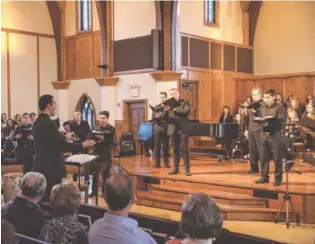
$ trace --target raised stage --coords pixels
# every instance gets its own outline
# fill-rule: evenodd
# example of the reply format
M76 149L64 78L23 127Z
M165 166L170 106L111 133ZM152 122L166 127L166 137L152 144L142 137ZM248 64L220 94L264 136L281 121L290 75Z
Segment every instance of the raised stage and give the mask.
M226 220L267 221L274 221L277 213L282 203L285 190L285 184L277 187L273 187L273 173L271 176L269 184L254 184L254 181L259 178L259 175L247 175L249 167L248 162L218 162L217 160L209 158L196 158L191 160L191 170L192 176L185 177L183 165L180 169L180 174L173 176L168 175L169 170L162 167L159 169L152 168L153 160L142 156L131 157L121 158L121 165L124 171L131 176L135 184L137 198L136 203L140 205L170 210L180 211L181 205L190 193L203 192L213 197L219 205ZM315 223L315 168L309 164L300 162L293 169L300 171L302 175L297 174L293 172L289 172L289 191L292 195L293 204L301 217L301 221L305 223ZM273 170L273 165L271 162L271 173Z

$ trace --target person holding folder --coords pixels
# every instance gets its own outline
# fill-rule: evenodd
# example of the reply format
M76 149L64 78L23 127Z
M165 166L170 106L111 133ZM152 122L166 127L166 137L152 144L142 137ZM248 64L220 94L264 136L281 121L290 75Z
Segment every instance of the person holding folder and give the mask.
M281 185L282 179L282 166L283 146L282 141L281 132L284 127L286 116L286 112L282 104L278 103L275 99L275 92L272 88L264 92L264 98L265 104L261 107L260 112L260 117L252 118L262 124L263 130L261 140L261 157L260 159L262 168L261 171L261 178L255 182L256 184L269 183L269 164L270 160L269 153L270 152L274 161L275 167L275 180L273 185L277 186Z
M174 175L179 173L179 166L180 156L182 155L184 160L185 170L185 175L190 177L190 164L188 143L189 121L188 116L190 112L191 108L189 102L186 100L180 99L180 95L177 88L170 89L170 97L174 99L169 100L169 104L165 104L165 111L169 111L168 118L168 122L167 135L172 136L174 151L173 155L174 165L174 169L168 175ZM175 100L175 103L171 102Z

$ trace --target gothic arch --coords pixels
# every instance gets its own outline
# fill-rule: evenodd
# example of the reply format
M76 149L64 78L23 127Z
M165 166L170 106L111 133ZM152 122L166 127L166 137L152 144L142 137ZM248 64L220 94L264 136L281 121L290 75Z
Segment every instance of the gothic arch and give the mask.
M85 92L80 98L77 103L75 111L80 111L81 113L81 119L87 121L89 124L91 129L92 128L95 126L96 120L96 112L95 107L91 99Z

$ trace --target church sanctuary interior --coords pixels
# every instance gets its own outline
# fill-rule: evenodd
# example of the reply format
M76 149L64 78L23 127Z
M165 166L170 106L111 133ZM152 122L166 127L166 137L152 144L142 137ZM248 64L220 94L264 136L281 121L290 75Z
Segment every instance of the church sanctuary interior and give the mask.
M113 0L35 1L1 0L1 171L2 181L1 242L8 243L96 244L100 243L217 244L278 244L282 243L315 244L315 1L250 1L175 0L171 1L145 0Z

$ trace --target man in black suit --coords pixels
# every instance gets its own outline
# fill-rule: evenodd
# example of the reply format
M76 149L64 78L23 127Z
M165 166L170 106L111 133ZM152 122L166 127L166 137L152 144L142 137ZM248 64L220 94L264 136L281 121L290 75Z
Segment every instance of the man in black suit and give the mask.
M153 114L153 118L156 118L155 122L153 126L154 138L154 154L155 164L152 166L155 168L160 168L161 152L161 145L163 146L163 150L164 164L165 168L170 168L169 163L169 137L167 134L167 121L166 121L168 114L168 112L154 112ZM167 93L165 92L160 92L160 103L163 103L167 98Z
M190 112L191 108L189 102L180 98L179 92L177 88L170 89L170 96L177 100L181 105L171 110L169 107L165 107L165 111L168 111L169 115L168 116L169 121L167 132L167 134L173 138L173 143L174 151L173 155L174 165L174 169L168 174L173 175L179 173L179 166L180 156L182 155L184 160L185 170L185 175L190 177L190 164L188 143L189 121L188 116Z
M35 171L41 173L45 176L47 183L47 193L49 195L53 186L62 182L62 178L66 176L63 154L63 150L68 148L69 150L82 149L94 145L94 141L90 140L85 141L81 144L77 143L68 143L67 140L71 140L72 136L69 132L65 137L60 133L54 121L50 117L55 115L57 106L52 95L42 95L39 100L38 105L40 110L40 114L34 122L32 133L34 138L35 154Z
M108 123L109 117L109 111L101 111L99 114L99 127L95 128L95 131L99 132L99 134L94 134L96 141L94 153L100 157L96 160L101 163L101 172L103 177L102 192L104 195L104 189L106 181L110 174L110 169L112 160L111 159L111 153L112 149L115 144L114 140L115 132L115 127L114 127ZM97 178L94 173L92 184L92 192L90 196L93 196L97 194Z
M17 142L16 155L16 157L17 161L24 164L24 174L30 171L32 171L33 166L34 148L34 143L33 141L34 139L31 133L32 126L30 121L30 117L28 113L23 113L22 116L22 125L18 126L15 130L12 139Z
M79 141L77 141L81 143L88 139L88 137L90 132L90 128L89 124L85 121L81 119L81 112L77 111L74 114L74 122L70 124L71 132L72 132L77 136L79 137ZM89 149L85 149L81 152L83 153L87 153Z

